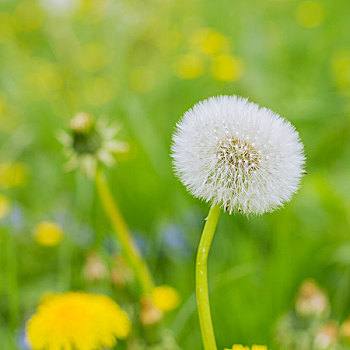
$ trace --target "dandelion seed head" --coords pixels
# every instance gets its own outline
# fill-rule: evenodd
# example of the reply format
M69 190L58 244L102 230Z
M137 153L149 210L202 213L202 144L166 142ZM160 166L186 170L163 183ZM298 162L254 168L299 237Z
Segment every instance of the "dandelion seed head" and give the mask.
M173 138L172 155L176 174L193 195L221 206L230 213L237 212L261 214L281 207L297 191L302 175L305 158L303 154L303 146L295 129L289 122L270 110L250 102L246 99L235 96L217 96L200 102L187 112L178 124Z

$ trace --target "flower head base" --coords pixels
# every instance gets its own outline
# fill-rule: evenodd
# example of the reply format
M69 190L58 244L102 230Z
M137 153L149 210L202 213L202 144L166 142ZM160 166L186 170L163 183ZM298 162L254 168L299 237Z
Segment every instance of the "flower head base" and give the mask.
M100 118L97 122L89 115L85 113L78 113L70 122L70 134L64 133L59 134L59 138L66 147L66 153L68 158L67 169L69 171L80 167L88 176L93 177L96 171L98 163L103 163L111 167L115 162L115 155L119 153L123 153L128 151L128 143L114 139L120 128L119 124L110 125L105 121Z
M303 171L304 159L303 146L296 131L292 125L270 110L249 102L245 99L234 96L219 96L200 102L187 112L179 124L173 139L172 154L176 173L193 195L221 206L230 213L234 211L259 214L274 210L290 199L291 195L297 190Z
M116 342L116 338L122 339L126 338L130 330L130 321L126 313L111 299L105 296L82 293L69 292L65 294L58 294L44 298L35 315L28 321L27 328L27 333L29 342L32 348L36 350L54 350L58 349L73 350L92 350L104 348L112 348Z

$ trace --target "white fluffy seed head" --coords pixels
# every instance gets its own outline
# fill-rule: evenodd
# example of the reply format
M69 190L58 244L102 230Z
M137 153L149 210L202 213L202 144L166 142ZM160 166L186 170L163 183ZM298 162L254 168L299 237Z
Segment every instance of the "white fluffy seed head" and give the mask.
M237 212L261 214L281 207L297 190L302 176L305 159L303 152L303 146L295 129L289 122L270 110L250 102L246 99L235 96L217 96L200 102L187 112L179 123L173 137L172 154L176 174L193 195L221 206L230 213Z

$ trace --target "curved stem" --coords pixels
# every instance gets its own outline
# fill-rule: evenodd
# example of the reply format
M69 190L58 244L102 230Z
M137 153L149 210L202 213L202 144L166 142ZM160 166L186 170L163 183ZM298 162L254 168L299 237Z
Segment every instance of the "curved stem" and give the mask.
M153 280L146 263L143 259L140 252L135 243L127 225L114 199L101 170L98 169L96 173L95 179L97 190L98 192L105 211L109 218L116 234L122 247L122 249L126 259L132 268L140 284L144 294L149 294L153 288Z
M196 292L198 312L203 343L205 350L217 350L211 316L209 300L207 274L207 261L209 252L215 231L221 210L217 205L213 204L209 212L202 234L197 253L196 264Z

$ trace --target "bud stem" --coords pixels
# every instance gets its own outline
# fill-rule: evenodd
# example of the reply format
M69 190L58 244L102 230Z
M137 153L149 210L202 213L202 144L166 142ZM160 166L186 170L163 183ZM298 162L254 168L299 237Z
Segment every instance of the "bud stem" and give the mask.
M97 190L106 213L109 218L120 243L126 259L134 271L135 275L139 282L144 294L150 294L154 285L153 280L147 265L143 259L139 250L135 243L127 225L114 199L109 187L101 170L99 168L96 173L95 179Z
M213 204L209 212L202 234L197 252L196 265L196 292L198 312L203 343L205 350L217 350L211 316L208 291L207 268L207 261L209 252L219 217L222 209L217 205Z

